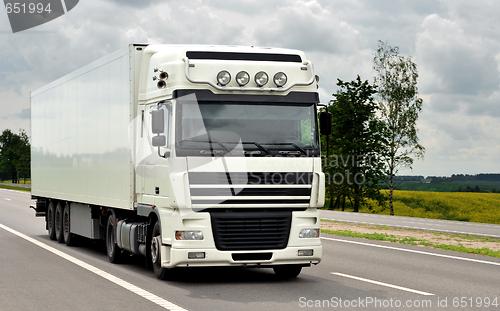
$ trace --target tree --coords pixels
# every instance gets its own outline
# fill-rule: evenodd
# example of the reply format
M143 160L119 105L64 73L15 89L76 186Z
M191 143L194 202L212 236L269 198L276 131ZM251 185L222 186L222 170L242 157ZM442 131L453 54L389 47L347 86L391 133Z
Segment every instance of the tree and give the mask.
M15 165L20 177L24 177L24 183L26 183L26 178L31 176L31 146L29 140L29 138L24 130L21 129L19 135L19 144L16 149L18 155L14 162Z
M422 159L426 148L419 144L417 133L416 122L422 107L422 100L418 96L417 80L418 76L417 67L410 57L400 56L398 47L391 47L379 40L378 50L374 55L374 68L377 73L374 82L378 92L378 99L381 115L381 120L385 123L387 130L386 134L387 140L386 159L389 190L389 198L390 214L394 216L393 203L394 177L401 167L411 167L413 163L412 156Z
M29 139L24 130L20 130L19 135L12 133L9 129L5 129L0 137L0 171L11 174L12 183L19 183L18 176L30 177L30 146Z
M372 98L376 92L373 86L366 81L362 82L358 75L356 80L349 82L345 82L339 79L337 84L340 88L330 103L328 110L332 115L332 132L329 137L333 152L333 156L327 159L326 171L329 183L330 207L332 207L332 197L336 198L334 208L341 205L344 210L345 200L347 197L352 203L354 211L358 212L361 204L368 198L376 199L382 205L384 198L380 191L380 181L384 175L383 162L378 161L384 146L384 124L376 118L377 106Z

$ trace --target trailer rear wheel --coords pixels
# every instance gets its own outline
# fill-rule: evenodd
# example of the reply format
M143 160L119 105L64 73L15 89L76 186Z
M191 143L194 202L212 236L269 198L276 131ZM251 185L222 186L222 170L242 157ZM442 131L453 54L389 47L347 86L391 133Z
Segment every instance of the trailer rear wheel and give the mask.
M55 234L56 240L60 243L64 242L63 229L63 208L61 202L58 202L55 211L54 222L55 230Z
M106 239L105 241L108 258L111 263L119 263L122 256L121 250L116 243L116 229L117 223L115 214L110 214L107 221L106 232Z
M302 266L298 265L285 265L281 266L277 266L273 268L276 275L277 276L282 279L289 279L297 277L300 273L302 268Z
M158 279L165 280L168 275L168 269L161 267L161 231L160 222L156 221L153 228L152 232L151 245L150 249L151 251L151 257L153 269Z
M47 217L46 215L47 228L49 237L51 240L55 240L56 238L54 222L54 219L55 209L53 201L50 201L47 210Z
M70 246L74 244L74 239L73 235L70 230L70 204L68 203L67 202L63 210L63 220L62 218L63 233L64 241L67 246Z

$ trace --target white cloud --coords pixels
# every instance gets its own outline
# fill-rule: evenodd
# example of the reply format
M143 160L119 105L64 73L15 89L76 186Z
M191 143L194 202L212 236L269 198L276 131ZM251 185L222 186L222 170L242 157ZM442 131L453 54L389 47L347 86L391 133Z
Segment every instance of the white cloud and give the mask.
M422 24L423 30L417 35L416 46L416 54L423 83L421 89L422 93L444 93L459 94L490 95L500 85L500 76L496 67L495 54L483 42L482 38L468 36L458 23L443 18L435 14L426 17Z
M277 8L273 15L272 20L267 20L256 29L254 35L257 39L259 44L269 46L290 47L312 51L320 51L328 53L347 55L356 51L358 47L357 40L358 31L347 22L336 18L330 11L323 8L321 4L314 0L305 2L299 1Z

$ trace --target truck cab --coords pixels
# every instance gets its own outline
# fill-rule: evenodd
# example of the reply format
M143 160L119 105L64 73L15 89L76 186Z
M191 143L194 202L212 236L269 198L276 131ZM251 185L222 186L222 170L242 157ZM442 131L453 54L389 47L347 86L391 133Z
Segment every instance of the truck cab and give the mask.
M311 64L300 51L249 47L177 46L166 47L148 46L144 51L145 56L151 53L147 76L140 80L145 83L144 93L140 93L139 115L150 116L150 125L144 117L141 123L142 143L142 157L138 187L138 203L156 206L162 219L161 246L157 255L163 268L183 266L269 266L283 274L295 274L301 267L319 263L321 259L321 244L319 238L319 215L317 209L324 204L324 178L321 167L317 112L318 97L317 80Z

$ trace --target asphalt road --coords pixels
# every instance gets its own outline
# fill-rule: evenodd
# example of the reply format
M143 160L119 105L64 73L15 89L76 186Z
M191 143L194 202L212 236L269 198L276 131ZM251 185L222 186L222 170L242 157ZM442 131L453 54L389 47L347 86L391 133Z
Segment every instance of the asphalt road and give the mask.
M109 263L102 245L83 239L75 248L48 239L43 218L34 218L34 211L29 209L30 194L0 189L0 310L166 310L276 310L332 309L395 310L485 310L476 305L490 302L488 310L500 310L500 259L380 242L323 235L324 257L319 265L304 269L298 279L283 281L277 279L270 269L190 269L177 271L169 281L158 281L153 272L144 268L142 257L130 257L124 264L114 265Z
M384 225L402 228L409 228L434 231L461 234L469 234L479 236L484 236L496 238L500 238L500 225L491 224L475 223L456 221L419 218L371 214L322 210L320 213L322 219L329 220L376 225Z

